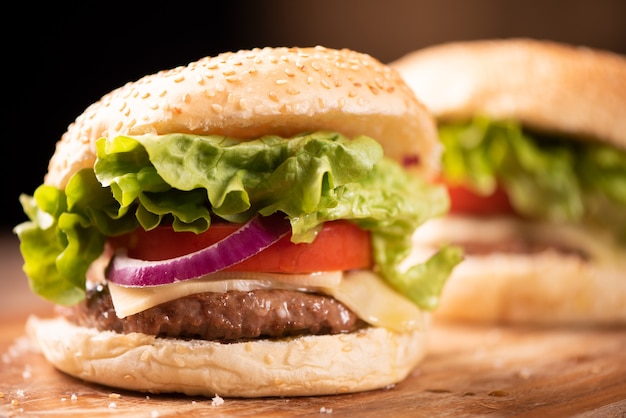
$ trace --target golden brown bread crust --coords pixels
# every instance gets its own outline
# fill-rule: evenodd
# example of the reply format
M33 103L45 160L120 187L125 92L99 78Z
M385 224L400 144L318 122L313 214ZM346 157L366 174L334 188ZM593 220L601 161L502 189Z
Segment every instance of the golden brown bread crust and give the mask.
M438 45L414 51L389 65L400 72L419 97L439 120L465 120L477 114L485 114L498 119L514 119L529 127L584 138L596 138L626 149L626 57L606 51L530 39L502 39L451 43Z
M302 337L279 341L261 340L229 344L206 341L165 339L138 333L118 334L73 325L61 318L47 319L30 317L27 324L28 335L37 343L47 360L64 372L82 379L118 388L155 393L177 392L193 395L236 397L291 396L309 396L348 393L376 389L402 381L425 356L427 344L426 329L400 334L381 328L369 328L349 334Z
M401 162L419 160L422 174L429 175L439 168L439 151L434 120L397 73L368 55L348 50L338 50L316 47L312 48L267 48L223 53L217 56L204 58L185 66L147 76L113 91L91 106L71 124L59 143L50 163L45 182L63 189L71 174L82 168L93 166L95 159L95 141L101 137L112 138L120 134L129 135L179 133L214 134L226 135L245 140L268 134L287 136L314 130L334 130L349 137L364 134L380 141L387 155Z

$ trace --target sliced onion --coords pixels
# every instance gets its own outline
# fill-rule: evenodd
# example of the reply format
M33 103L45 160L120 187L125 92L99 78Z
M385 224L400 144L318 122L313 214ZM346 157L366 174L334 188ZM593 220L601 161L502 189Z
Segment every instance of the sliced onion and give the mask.
M196 278L220 271L243 261L262 251L279 240L290 231L290 223L283 215L278 213L267 217L256 216L232 234L218 242L198 251L182 256L166 260L150 261L131 258L124 252L120 251L114 255L107 269L107 280L122 286L137 287L162 285Z

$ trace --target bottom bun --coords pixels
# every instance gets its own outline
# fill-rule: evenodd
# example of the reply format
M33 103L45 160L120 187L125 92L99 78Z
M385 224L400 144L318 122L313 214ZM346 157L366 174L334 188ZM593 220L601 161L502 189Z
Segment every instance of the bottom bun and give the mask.
M444 288L439 306L433 314L434 320L549 325L617 325L626 323L626 253L595 235L591 236L583 230L545 224L535 224L514 219L483 219L450 216L428 225L427 236L417 237L416 248L423 248L427 243L434 247L436 242L469 242L492 245L493 252L486 254L467 254L463 262L453 271ZM542 251L529 253L498 252L498 249L522 237L536 243L555 245ZM557 247L582 250L589 258L558 251Z
M427 342L427 329L400 334L381 328L372 327L348 334L300 337L275 341L263 340L225 344L210 341L165 339L139 333L123 334L77 326L62 318L46 319L31 316L27 322L27 334L36 341L46 359L61 371L84 380L116 388L153 393L183 393L189 395L240 397L307 396L347 393L377 389L402 381L425 356Z

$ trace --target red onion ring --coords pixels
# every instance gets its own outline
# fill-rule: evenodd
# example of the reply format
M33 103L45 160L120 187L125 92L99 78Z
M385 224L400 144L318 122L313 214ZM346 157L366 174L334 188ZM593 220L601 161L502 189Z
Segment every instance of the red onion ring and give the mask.
M113 257L107 269L106 274L108 280L121 286L134 287L157 286L196 278L219 271L241 262L267 248L279 240L291 230L290 224L283 214L277 213L267 217L256 216L232 234L217 242L205 248L186 255L166 260L150 261L131 258L126 255L124 251L118 251Z

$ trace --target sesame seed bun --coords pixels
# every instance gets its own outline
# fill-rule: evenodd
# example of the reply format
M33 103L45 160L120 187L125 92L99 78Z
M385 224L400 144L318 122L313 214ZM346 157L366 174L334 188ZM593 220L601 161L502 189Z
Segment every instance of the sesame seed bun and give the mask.
M490 250L466 255L464 262L455 269L447 282L435 317L439 320L453 321L579 325L613 325L626 323L626 250L613 239L582 225L564 225L531 221L517 217L475 216L471 214L455 214L429 223L416 237L416 246L428 248L451 242L479 245ZM626 57L607 51L532 39L498 39L440 44L412 52L389 65L400 73L441 124L466 121L478 115L497 120L516 120L523 128L580 141L598 141L626 149ZM519 252L506 250L507 245L521 240L546 247L541 251Z
M338 132L349 138L365 134L379 141L386 156L409 165L418 175L429 176L438 173L441 148L437 138L435 121L396 72L370 56L352 51L315 48L267 48L225 53L201 59L188 65L146 76L111 92L92 105L72 123L59 142L50 163L44 183L63 189L72 175L81 169L94 167L96 159L96 141L103 137L111 141L118 135L185 133L222 135L245 141L268 135L290 136L317 130ZM49 319L30 318L27 329L48 360L60 370L85 380L115 387L155 393L176 392L194 395L241 397L274 396L305 396L354 392L381 388L402 381L425 356L428 324L419 324L405 332L374 326L360 326L350 333L278 338L227 343L198 339L167 338L139 333L119 333L76 325L60 317ZM104 270L97 260L90 268L101 275Z
M268 134L288 136L315 130L330 130L339 132L348 137L364 134L376 139L382 144L385 154L399 161L420 161L416 171L428 177L438 170L440 152L434 120L397 73L369 55L352 51L315 47L311 48L266 48L223 53L214 57L206 57L188 65L150 75L113 91L91 106L71 124L59 143L49 165L45 183L63 188L72 174L82 168L92 167L95 161L95 141L102 136L111 139L118 135L183 133L227 135L244 141Z
M531 39L502 39L441 44L412 52L389 65L397 70L416 93L418 97L440 121L466 120L477 114L485 114L497 119L513 119L534 130L557 133L579 138L605 141L622 148L626 148L626 119L623 114L626 107L626 57L607 51Z

